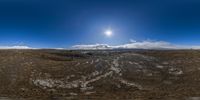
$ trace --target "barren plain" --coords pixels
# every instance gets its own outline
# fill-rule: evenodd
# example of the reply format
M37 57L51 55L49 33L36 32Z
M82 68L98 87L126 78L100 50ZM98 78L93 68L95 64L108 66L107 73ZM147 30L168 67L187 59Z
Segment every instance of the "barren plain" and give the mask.
M200 51L196 50L0 50L0 100L104 100L175 100L200 100Z

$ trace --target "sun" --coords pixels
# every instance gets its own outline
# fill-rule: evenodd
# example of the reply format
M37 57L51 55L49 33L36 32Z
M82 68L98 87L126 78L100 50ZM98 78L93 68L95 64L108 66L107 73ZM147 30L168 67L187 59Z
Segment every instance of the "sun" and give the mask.
M113 31L110 29L106 30L104 33L107 37L111 37L113 35Z

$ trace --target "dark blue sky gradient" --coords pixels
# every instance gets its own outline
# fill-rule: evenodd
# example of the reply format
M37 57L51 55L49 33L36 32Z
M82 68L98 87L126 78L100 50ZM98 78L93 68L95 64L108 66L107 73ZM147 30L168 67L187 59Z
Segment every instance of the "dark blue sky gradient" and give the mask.
M148 39L162 41L167 41L175 44L186 45L200 45L200 0L53 0L33 0L35 1L27 0L0 0L0 45L19 45L17 44L32 46L30 47L47 48L70 47L73 45L78 44L87 44L104 43L112 45L116 45L126 43L131 39L139 40L140 41ZM103 32L108 28L112 28L114 32L114 36L109 38L104 36Z

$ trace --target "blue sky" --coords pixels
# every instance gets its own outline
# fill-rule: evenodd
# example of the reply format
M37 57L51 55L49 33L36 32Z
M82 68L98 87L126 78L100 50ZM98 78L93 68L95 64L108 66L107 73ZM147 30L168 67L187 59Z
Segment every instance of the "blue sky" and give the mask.
M33 0L35 1L27 0L0 0L0 46L23 45L27 45L31 47L40 48L68 48L74 45L81 44L93 44L97 43L113 45L117 45L127 43L131 39L139 41L149 40L160 41L166 41L174 44L185 45L200 45L200 0ZM104 33L108 28L112 28L114 36L110 37L106 37Z

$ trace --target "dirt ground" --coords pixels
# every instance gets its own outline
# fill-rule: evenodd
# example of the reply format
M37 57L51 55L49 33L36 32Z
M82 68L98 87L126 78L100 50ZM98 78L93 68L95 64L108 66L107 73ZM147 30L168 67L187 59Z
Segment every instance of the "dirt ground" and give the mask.
M103 50L95 51L67 50L0 50L0 100L100 100L104 99L105 100L200 100L200 51L196 50Z

